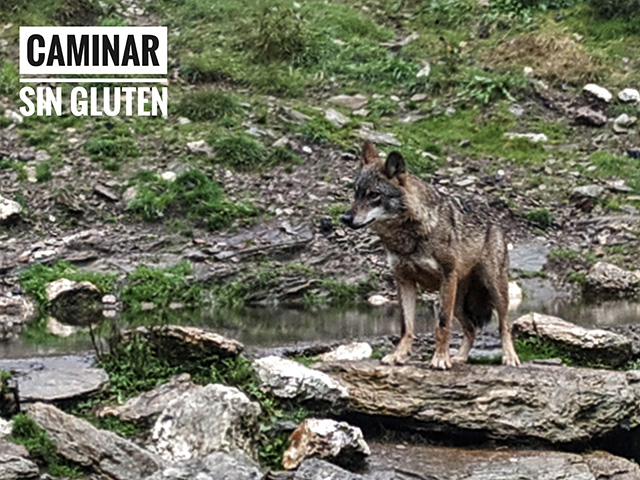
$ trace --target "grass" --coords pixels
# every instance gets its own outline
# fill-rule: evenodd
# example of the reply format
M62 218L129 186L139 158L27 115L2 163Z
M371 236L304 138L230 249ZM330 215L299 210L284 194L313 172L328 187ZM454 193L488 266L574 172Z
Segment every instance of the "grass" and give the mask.
M210 230L216 230L229 226L235 218L245 219L255 215L258 211L253 205L247 202L243 203L231 203L225 200L223 192L219 185L202 172L198 170L192 170L179 175L174 182L165 181L157 174L153 172L142 172L129 183L138 187L138 191L135 198L127 204L127 211L134 216L146 221L157 221L167 218L182 218L186 217Z
M69 263L63 261L59 261L50 266L39 264L35 264L20 273L19 278L20 283L25 292L37 302L39 314L44 315L49 305L46 293L46 285L61 278L65 278L77 282L88 281L94 285L104 294L111 292L115 281L115 275L103 274L80 271L77 267Z
M204 90L198 90L189 92L183 95L174 110L177 115L189 118L194 121L213 121L236 115L242 112L242 108L239 101L235 96L223 91L206 89Z
M92 159L101 162L107 170L118 171L125 161L139 156L140 152L136 143L133 139L126 136L112 136L105 134L100 137L89 139L85 144L85 149Z
M603 151L599 151L594 153L590 156L589 160L596 168L594 175L607 178L612 177L625 179L628 186L633 189L634 193L640 194L640 162L629 157L616 155Z
M237 170L244 171L254 170L260 166L266 159L265 149L260 143L248 134L233 134L220 136L216 133L211 135L207 141L214 146L216 153L216 157L220 162Z
M50 474L55 477L80 478L84 476L81 466L63 458L58 452L56 446L44 430L37 426L35 422L22 413L13 417L13 425L11 435L7 438L13 442L24 446L29 452L29 457Z
M188 262L184 261L176 266L159 269L151 268L145 265L139 265L134 272L127 277L127 285L122 289L121 299L126 308L136 313L141 312L143 303L152 303L162 310L168 308L170 303L181 303L187 308L198 308L202 303L202 287L190 278L192 270Z
M532 225L539 227L543 229L547 229L553 225L553 217L550 211L543 209L532 209L525 213L525 219Z

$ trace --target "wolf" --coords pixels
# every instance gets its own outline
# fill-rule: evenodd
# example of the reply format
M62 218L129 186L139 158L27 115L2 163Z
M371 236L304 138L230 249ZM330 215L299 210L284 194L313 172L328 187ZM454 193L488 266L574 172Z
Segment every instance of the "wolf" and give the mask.
M507 319L509 298L508 291L508 273L509 257L505 233L499 226L485 223L478 217L464 212L459 203L407 172L405 160L399 152L393 151L383 160L372 142L366 141L363 146L360 168L355 178L355 199L353 205L341 218L344 224L354 230L370 226L380 238L388 256L388 262L397 287L401 310L402 336L395 352L383 358L384 364L404 364L412 354L417 286L439 293L440 306L435 333L435 351L431 364L436 369L450 369L453 362L466 362L478 329L490 322L494 309L497 313L503 351L502 364L516 367L520 363L512 341L510 326ZM463 332L463 344L453 359L450 355L450 327L454 316L460 324Z

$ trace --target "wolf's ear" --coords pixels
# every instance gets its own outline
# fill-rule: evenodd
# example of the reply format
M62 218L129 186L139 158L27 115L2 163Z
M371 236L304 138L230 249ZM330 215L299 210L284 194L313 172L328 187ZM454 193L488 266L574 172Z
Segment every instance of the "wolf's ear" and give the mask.
M404 185L406 176L406 168L405 161L402 155L396 151L392 151L388 156L386 160L384 172L389 179L398 178L399 182Z
M379 158L378 152L374 144L370 140L366 140L363 145L362 152L362 165L367 165L375 163Z

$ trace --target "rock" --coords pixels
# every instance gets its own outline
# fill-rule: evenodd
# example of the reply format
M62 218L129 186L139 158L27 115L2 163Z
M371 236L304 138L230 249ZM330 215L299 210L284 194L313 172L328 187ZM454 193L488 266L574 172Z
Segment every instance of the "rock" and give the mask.
M342 127L350 121L349 117L346 116L334 109L328 109L325 113L325 118L331 123L337 127Z
M628 88L619 92L618 95L619 100L625 103L640 103L640 94L637 89Z
M51 155L45 150L37 150L35 153L35 161L39 163L47 161L51 159Z
M410 101L414 102L418 102L423 101L427 98L428 95L425 93L415 93L410 99Z
M575 121L579 124L590 126L594 126L599 127L605 125L607 121L607 117L602 113L592 109L589 107L582 107L577 110L576 114Z
M1 196L0 197L0 224L5 223L14 220L19 216L22 211L22 208L20 204L14 201Z
M162 467L162 462L160 458L112 432L98 429L86 421L63 412L54 406L41 403L36 403L28 408L27 414L40 428L44 429L57 448L59 454L65 458L91 469L108 479L119 480L130 480L147 477Z
M94 187L94 192L98 195L110 201L115 202L119 201L120 198L117 193L110 188L104 185L100 184L96 184Z
M520 133L506 132L505 135L506 137L511 139L516 138L523 138L528 140L534 143L547 142L548 138L545 134L541 133Z
M556 317L535 313L531 313L518 318L513 324L513 334L519 338L537 338L545 342L555 345L560 349L566 351L571 355L579 358L592 365L604 365L615 368L629 361L632 355L632 341L623 336L613 332L597 329L586 329L568 322Z
M354 362L350 363L320 363L318 368L348 387L349 393L348 414L358 414L363 422L369 416L381 422L387 421L403 431L418 430L425 434L434 433L445 434L448 440L467 439L472 435L480 437L532 443L588 445L594 447L593 440L609 435L618 442L640 441L640 429L630 430L630 426L640 426L640 371L618 371L527 365L519 368L477 365L455 365L452 371L430 370L427 365L387 366L372 362Z
M190 122L192 121L185 117L179 117L178 119L178 123L181 127L182 126L192 123Z
M5 119L6 118L7 118L13 122L15 124L22 124L24 120L22 115L12 110L8 109L4 112Z
M353 473L343 469L326 461L318 459L310 459L304 461L293 477L294 480L369 480L365 476ZM390 479L397 480L396 474L388 477Z
M370 453L369 447L365 441L361 430L346 423L327 419L307 419L293 432L290 438L290 445L284 453L282 464L285 469L290 470L297 468L305 459L315 457L326 459L343 466L361 467L365 459Z
M357 361L370 358L373 352L371 346L365 342L357 342L346 345L342 345L335 349L323 354L319 357L321 361Z
M197 140L199 141L187 142L187 148L188 152L195 155L203 154L208 156L212 154L212 147L204 140Z
M265 478L265 475L254 461L243 452L239 450L234 450L228 453L224 452L215 452L203 458L179 463L170 466L145 479L147 480L258 480Z
M604 187L597 185L588 185L576 187L571 190L571 197L577 199L582 199L586 198L597 199L603 195L605 190Z
M299 124L305 123L311 121L312 119L311 117L300 112L294 109L286 108L282 108L289 122Z
M175 181L177 177L176 173L172 171L164 171L160 176L164 181L171 182L171 183Z
M381 144L397 146L402 146L401 142L397 139L393 133L385 133L373 131L369 130L365 128L361 128L355 132L359 137L365 140L369 140L377 144Z
M631 126L637 122L637 117L631 117L624 113L620 115L614 120L615 124L625 128L627 128Z
M47 320L46 330L49 334L60 337L66 338L76 334L80 331L85 329L78 327L64 324L60 322L54 317L48 317Z
M186 359L197 359L208 356L229 357L239 355L245 347L236 340L226 338L219 334L195 327L171 325L157 327L140 327L123 333L124 339L130 339L136 336L141 336L147 338L153 347L163 352L164 356L171 360L182 361Z
M64 278L46 284L46 293L49 304L49 311L51 315L61 322L75 326L98 322L101 317L101 299L102 295L99 289L91 283L86 281L78 282Z
M607 103L611 102L613 96L610 91L603 87L601 87L595 84L588 84L584 86L583 91L588 94L603 101Z
M217 384L210 384L190 391L171 401L159 416L152 430L149 448L160 455L163 459L174 462L205 456L213 452L240 449L246 451L251 457L256 458L257 437L259 433L258 418L261 412L260 406L255 402L250 401L244 394L235 388Z
M13 424L12 421L5 420L4 418L0 417L0 439L1 439L9 435L11 432Z
M189 374L183 374L173 378L168 382L138 396L130 399L121 405L103 407L98 413L98 417L111 416L116 416L122 420L126 421L141 422L146 422L159 415L168 405L172 401L188 392L190 392L198 387L193 383Z
M275 356L270 356L255 360L254 367L260 380L262 389L269 392L280 398L312 403L318 405L330 406L335 409L334 413L344 407L348 398L348 392L341 384L324 373L306 367L295 361Z
M508 285L509 289L509 310L517 310L522 302L523 298L523 292L521 287L515 282L511 281Z
M640 272L636 271L628 271L609 263L603 262L597 262L590 270L586 277L584 288L585 299L590 300L608 298L608 299L621 298L632 298L636 296L640 287Z
M562 479L581 480L640 480L640 468L628 460L600 451L582 454L541 450L529 450L505 448L485 449L439 447L435 446L404 446L401 450L392 445L378 445L372 445L372 454L368 470L372 473L363 476L367 480L413 480L417 479L486 480L558 480Z
M32 461L27 459L28 453L24 448L0 439L0 480L37 480L40 478L38 466Z
M515 103L510 105L509 110L513 115L517 117L521 117L524 115L525 111L523 107L520 105Z
M21 295L13 295L9 294L5 296L0 296L0 340L10 339L21 331L22 327L30 321L34 317L35 309L35 305L28 297Z
M391 300L383 295L375 294L376 295L372 295L367 299L368 303L374 306L380 306L391 303Z
M109 380L108 376L104 370L93 366L93 359L89 357L60 356L56 357L46 357L21 360L0 360L0 369L12 372L19 385L19 399L20 403L43 402L58 402L87 396L100 391L108 384Z
M423 68L418 71L416 75L417 78L426 78L430 75L431 69L430 63L426 63L423 67Z
M369 102L366 96L359 94L349 96L351 95L339 95L329 98L328 102L343 106L352 110L357 110L362 108Z

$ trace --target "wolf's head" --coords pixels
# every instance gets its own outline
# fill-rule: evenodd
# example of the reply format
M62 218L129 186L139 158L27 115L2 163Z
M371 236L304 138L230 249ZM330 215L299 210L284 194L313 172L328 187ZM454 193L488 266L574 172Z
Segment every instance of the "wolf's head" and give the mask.
M351 228L358 229L375 222L394 219L402 215L406 209L404 197L408 174L406 170L404 159L400 153L394 151L389 154L386 161L380 158L374 144L367 140L363 146L361 165L355 179L355 199L351 209L341 217L342 222Z

